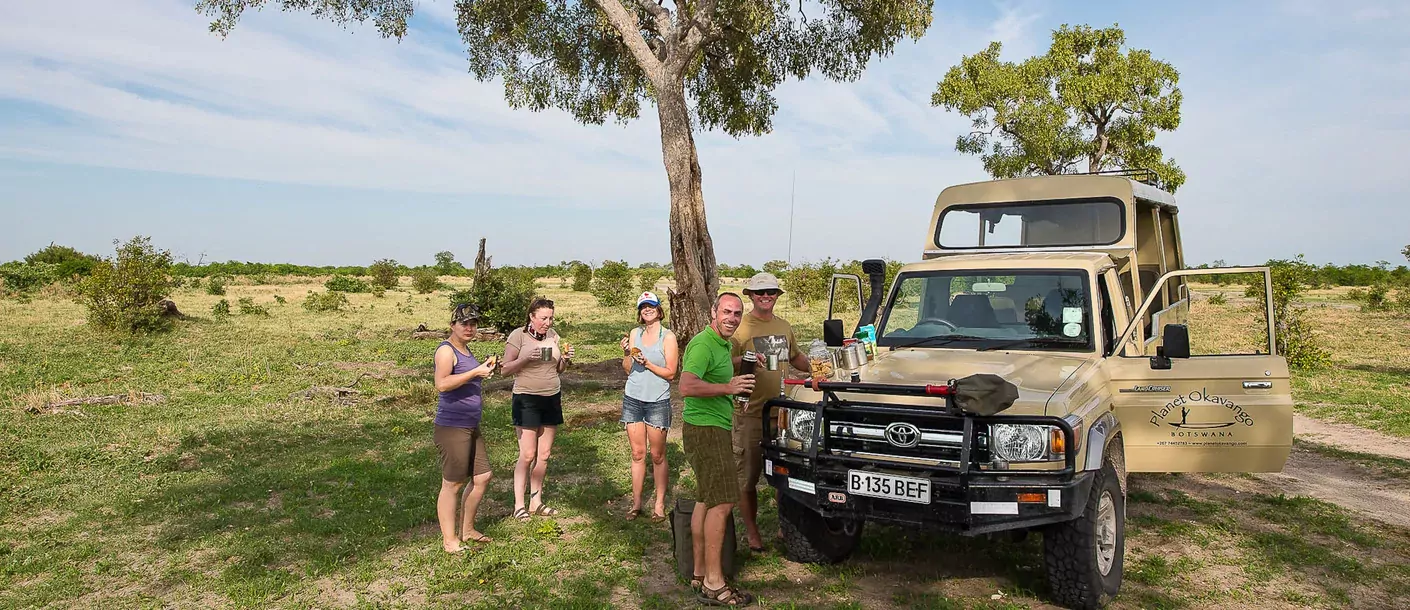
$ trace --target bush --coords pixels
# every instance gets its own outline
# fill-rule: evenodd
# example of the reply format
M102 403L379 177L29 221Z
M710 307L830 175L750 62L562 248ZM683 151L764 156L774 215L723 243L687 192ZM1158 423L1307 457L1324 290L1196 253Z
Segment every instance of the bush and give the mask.
M421 269L412 273L412 283L417 293L421 294L425 294L434 292L442 286L438 275L436 269Z
M315 312L338 311L344 306L348 305L349 301L344 293L332 291L321 293L315 293L310 290L302 305L304 309Z
M30 293L56 281L61 277L58 273L59 266L53 263L39 262L25 262L13 261L0 265L0 281L6 291L25 294Z
M206 291L207 295L222 296L226 294L226 286L229 278L224 276L213 276L208 279L206 287Z
M780 279L787 294L798 306L805 306L810 303L821 301L825 302L827 298L832 275L838 271L836 263L829 259L815 263L801 264L788 269ZM841 303L850 303L853 301L844 299Z
M1208 303L1217 306L1222 306L1227 304L1227 298L1224 292L1220 292L1212 295L1208 298Z
M591 290L593 276L593 272L592 268L584 264L579 264L573 267L573 275L572 290L578 292L586 292Z
M66 280L76 277L88 277L99 261L99 257L80 252L70 247L52 244L25 257L24 261L31 264L42 263L54 265L54 279L59 280Z
M764 272L770 273L778 277L782 276L789 266L787 262L780 260L772 260L764 263L762 270Z
M99 329L131 333L165 330L169 325L161 304L169 295L172 285L170 252L157 250L150 245L150 238L138 236L117 248L116 257L111 260L100 260L79 287L79 301L88 308L88 322Z
M633 293L633 271L625 262L613 261L607 261L594 272L591 292L596 298L599 305L605 307L617 307L630 304Z
M644 292L647 291L654 291L656 283L665 275L664 270L658 269L644 269L639 272L639 289Z
M231 312L229 302L225 299L220 299L212 308L212 313L216 318L221 318L229 316Z
M371 284L375 287L380 287L385 290L389 290L398 286L399 282L399 265L395 260L389 259L375 261L368 269L368 274L372 277Z
M1331 364L1330 353L1319 343L1310 325L1302 316L1302 312L1293 305L1303 292L1314 272L1315 268L1305 262L1301 254L1293 261L1280 260L1269 261L1272 282L1274 315L1276 330L1276 346L1279 354L1286 358L1291 367L1301 369L1313 369L1322 368ZM1260 308L1265 308L1263 283L1261 275L1252 277L1244 295L1258 299ZM1263 326L1262 339L1267 342L1267 329Z
M492 268L469 289L452 292L448 299L450 310L462 303L473 303L480 311L482 316L480 326L491 327L506 334L514 328L526 322L528 305L534 297L536 285L530 274L516 269Z
M256 305L252 297L243 297L238 300L239 311L243 315L269 316L270 314L266 307Z
M371 291L368 283L348 275L335 275L325 282L325 290L332 292L359 293L365 293Z
M1348 293L1348 298L1361 303L1361 311L1385 311L1391 308L1390 293L1390 287L1384 283L1377 283L1366 289L1354 289Z
M286 304L286 298L280 295L274 295L275 300L278 305L282 306Z
M202 282L202 278L198 277L190 278L189 285L193 289L200 289Z

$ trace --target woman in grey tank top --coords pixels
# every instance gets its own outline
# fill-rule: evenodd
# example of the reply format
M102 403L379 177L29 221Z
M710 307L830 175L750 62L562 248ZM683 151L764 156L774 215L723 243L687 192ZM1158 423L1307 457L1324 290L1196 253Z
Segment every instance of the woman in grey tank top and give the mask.
M663 312L658 298L650 292L643 292L637 303L639 326L620 342L623 352L622 366L628 377L624 393L621 422L625 425L631 449L632 504L626 516L629 521L640 515L648 446L651 459L655 489L655 501L652 521L665 519L665 495L668 488L668 469L665 457L668 430L671 422L670 383L675 376L678 359L678 346L675 334L662 326Z

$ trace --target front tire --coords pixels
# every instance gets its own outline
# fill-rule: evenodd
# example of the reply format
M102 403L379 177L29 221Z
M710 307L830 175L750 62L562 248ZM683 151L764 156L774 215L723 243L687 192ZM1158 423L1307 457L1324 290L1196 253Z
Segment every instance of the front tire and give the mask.
M1054 597L1059 604L1071 608L1092 609L1105 607L1116 596L1122 583L1125 533L1125 497L1114 465L1108 460L1097 473L1082 518L1049 526L1044 532L1044 560L1048 581Z
M851 555L860 541L864 521L858 520L824 518L786 495L779 495L779 520L784 539L785 554L790 560L802 563L833 564L843 561Z

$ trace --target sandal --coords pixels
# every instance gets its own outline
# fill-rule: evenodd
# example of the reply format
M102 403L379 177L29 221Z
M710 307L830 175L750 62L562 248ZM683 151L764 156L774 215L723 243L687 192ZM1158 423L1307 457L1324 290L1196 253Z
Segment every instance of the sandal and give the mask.
M531 515L527 509L520 507L513 512L512 517L522 522L526 522L531 519Z
M712 590L702 585L698 600L704 604L714 606L742 607L752 605L754 598L751 594L733 588L728 584L717 590Z
M485 544L492 542L493 540L492 538L480 532L479 535L467 538L462 538L462 542L469 541L478 543Z
M700 575L696 575L691 578L690 585L691 589L699 593L703 586L703 582L704 576Z
M663 521L668 517L662 513L655 513L651 515L650 520L653 522L659 522Z
M641 512L641 508L635 508L628 511L625 516L626 520L630 521L634 520L640 516Z
M560 512L553 508L549 507L545 504L540 506L540 507L532 512L536 515L545 516L556 516Z

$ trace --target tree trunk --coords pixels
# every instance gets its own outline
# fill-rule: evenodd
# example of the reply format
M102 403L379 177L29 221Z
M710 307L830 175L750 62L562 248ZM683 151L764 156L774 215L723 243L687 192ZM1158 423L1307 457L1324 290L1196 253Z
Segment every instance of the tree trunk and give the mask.
M713 245L708 231L703 197L701 171L694 141L682 82L677 79L671 86L658 88L656 98L660 122L664 162L668 177L671 203L670 222L670 243L676 287L668 292L670 324L682 345L709 324L710 308L719 289Z
M479 241L478 252L474 264L474 282L478 284L482 280L488 275L490 268L490 257L487 256L486 249L486 238L482 237Z

